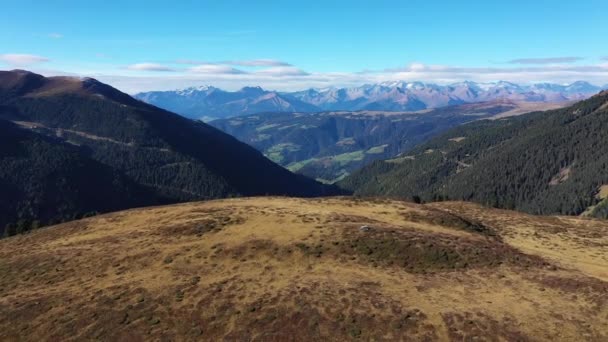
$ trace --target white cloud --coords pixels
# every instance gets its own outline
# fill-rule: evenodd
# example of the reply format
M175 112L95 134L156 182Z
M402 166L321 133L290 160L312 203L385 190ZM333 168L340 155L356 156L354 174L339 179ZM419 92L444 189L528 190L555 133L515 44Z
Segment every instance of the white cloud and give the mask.
M263 67L290 67L291 64L282 61L270 59L258 59L254 60L229 61L223 63L225 64L242 66Z
M167 66L155 63L138 63L127 66L126 68L130 70L141 71L155 71L166 72L175 71L175 70Z
M62 34L58 33L51 33L47 35L49 38L56 39L60 39L64 37Z
M236 66L259 67L270 67L291 66L291 64L279 60L271 59L265 59L243 60L236 60L213 62L196 60L184 59L179 59L174 62L179 64L202 65L227 65Z
M0 54L0 61L13 66L26 66L39 63L48 62L49 60L48 58L40 56L28 54Z
M408 67L410 71L420 71L424 70L428 68L427 66L421 63L414 63L410 64L409 67Z
M508 62L508 63L513 64L537 64L535 65L544 64L553 64L572 63L585 59L581 57L567 56L569 57L561 57L539 58L527 58L515 59Z
M357 72L307 72L295 67L282 66L262 68L251 70L241 70L230 65L207 63L172 69L168 66L151 63L142 63L131 66L132 73L123 73L111 65L106 65L107 69L103 71L99 70L95 73L85 70L80 71L81 76L91 76L131 93L153 90L168 90L203 84L209 84L228 90L235 90L247 86L260 86L266 89L290 91L314 88L359 86L368 83L378 83L388 81L421 81L431 83L446 84L468 80L478 82L509 81L522 84L539 82L570 83L581 80L600 85L608 83L608 62L587 65L569 64L482 66L433 65L416 62L399 68L379 70L368 70ZM161 76L144 73L148 71L168 70L175 71Z
M175 60L175 63L180 64L196 65L207 64L214 64L214 63L196 60L186 59L179 59Z
M275 67L259 70L254 73L260 75L264 75L280 77L287 76L306 76L310 74L300 69L295 67L279 66L280 67Z
M237 69L236 69L226 65L208 64L201 64L203 65L198 65L188 69L190 72L200 74L217 74L221 75L224 74L231 75L240 74L244 74L247 72Z

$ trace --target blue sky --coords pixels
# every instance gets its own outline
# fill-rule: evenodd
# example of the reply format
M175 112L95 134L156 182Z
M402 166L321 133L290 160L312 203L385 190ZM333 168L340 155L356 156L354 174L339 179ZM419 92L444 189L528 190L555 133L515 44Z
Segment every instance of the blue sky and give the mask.
M207 84L233 89L246 85L261 85L271 89L289 90L336 85L340 86L401 79L445 83L463 80L490 81L501 79L518 82L554 82L565 83L580 79L599 84L608 83L608 49L606 45L608 1L432 1L313 1L98 1L22 1L4 0L0 6L3 14L0 21L0 69L26 68L46 74L72 74L96 77L129 92Z

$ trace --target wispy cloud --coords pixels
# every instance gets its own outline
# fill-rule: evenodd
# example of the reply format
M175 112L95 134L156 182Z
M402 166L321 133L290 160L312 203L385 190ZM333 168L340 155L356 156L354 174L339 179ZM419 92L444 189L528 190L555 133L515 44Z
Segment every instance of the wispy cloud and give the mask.
M64 37L63 34L57 33L50 33L46 36L49 38L54 39L60 39Z
M370 71L366 72L375 74L382 73L423 73L427 74L431 73L440 74L468 74L472 75L487 74L515 74L528 73L532 76L538 74L551 72L577 73L608 72L607 66L602 64L598 65L554 65L540 66L518 67L464 67L441 65L428 65L420 63L413 63L405 67L385 69L381 71Z
M211 65L215 64L220 65L243 66L252 67L272 67L289 66L293 66L286 62L278 60L272 59L264 59L244 60L240 60L222 61L214 62L197 60L183 59L179 59L174 62L179 64L200 65Z
M292 65L286 62L270 59L258 59L254 60L249 60L233 61L229 61L223 63L225 64L242 66L263 67L288 67Z
M285 91L301 90L309 88L342 87L358 86L368 83L378 83L388 81L420 81L439 84L447 84L464 81L489 82L503 80L521 84L548 82L564 84L582 80L598 85L608 84L608 62L584 64L500 65L467 66L414 63L397 68L344 72L318 72L300 69L294 66L277 66L250 68L238 68L232 65L213 63L207 63L187 65L144 63L131 65L128 73L120 73L128 68L118 68L110 64L105 65L108 69L95 73L85 70L81 71L82 76L92 76L128 92L134 93L140 91L177 89L196 85L209 84L228 90L240 89L245 86L260 86L266 89ZM174 71L170 73L152 75L149 71Z
M200 74L228 75L245 74L247 72L226 65L208 64L201 64L203 65L198 65L188 69L188 71L193 73Z
M187 59L179 59L175 60L175 63L180 64L193 65L212 64L217 64L215 63L206 61Z
M539 58L526 58L516 59L508 61L508 63L513 64L555 64L572 63L585 59L582 57L569 56L565 57L561 57Z
M170 72L175 71L174 69L164 65L155 63L137 63L127 66L126 68L130 70L141 71L147 71L166 72Z
M276 77L289 76L306 76L310 74L298 68L289 66L278 66L280 67L275 67L259 70L254 73L259 75L278 76Z
M50 61L48 58L36 55L26 54L0 54L0 61L13 66L26 66Z
M492 82L502 80L523 84L546 82L569 84L582 79L597 85L608 83L608 65L589 65L585 66L551 65L540 67L525 67L503 68L448 66L438 65L428 65L421 63L415 63L401 68L362 72L296 72L292 70L278 70L274 68L252 72L234 71L228 66L207 65L192 68L200 72L176 73L169 77L101 75L95 77L130 93L154 90L169 90L204 84L210 84L223 89L236 90L246 86L260 86L268 90L291 91L311 88L340 87L351 87L369 83L378 83L388 81L422 81L430 83L447 84L468 80L479 82Z

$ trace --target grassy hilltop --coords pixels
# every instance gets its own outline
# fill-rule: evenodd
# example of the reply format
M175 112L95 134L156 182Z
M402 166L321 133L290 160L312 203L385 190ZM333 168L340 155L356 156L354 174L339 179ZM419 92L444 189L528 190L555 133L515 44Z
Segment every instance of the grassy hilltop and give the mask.
M421 205L389 200L346 198L304 199L274 197L230 199L124 211L76 221L0 241L0 318L0 338L4 340L254 340L258 341L427 340L507 340L600 341L608 339L608 256L605 251L608 240L608 222L570 217L540 217L457 202Z

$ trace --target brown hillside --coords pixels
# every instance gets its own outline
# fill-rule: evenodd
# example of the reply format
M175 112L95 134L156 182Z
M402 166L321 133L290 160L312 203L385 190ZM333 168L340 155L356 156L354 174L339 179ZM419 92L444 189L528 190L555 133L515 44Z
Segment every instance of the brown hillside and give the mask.
M577 218L539 217L456 202L418 205L398 201L354 198L298 199L272 197L222 200L125 211L64 224L0 241L0 341L24 340L189 341L201 340L256 341L400 340L415 341L451 340L456 341L607 341L608 330L608 222Z

